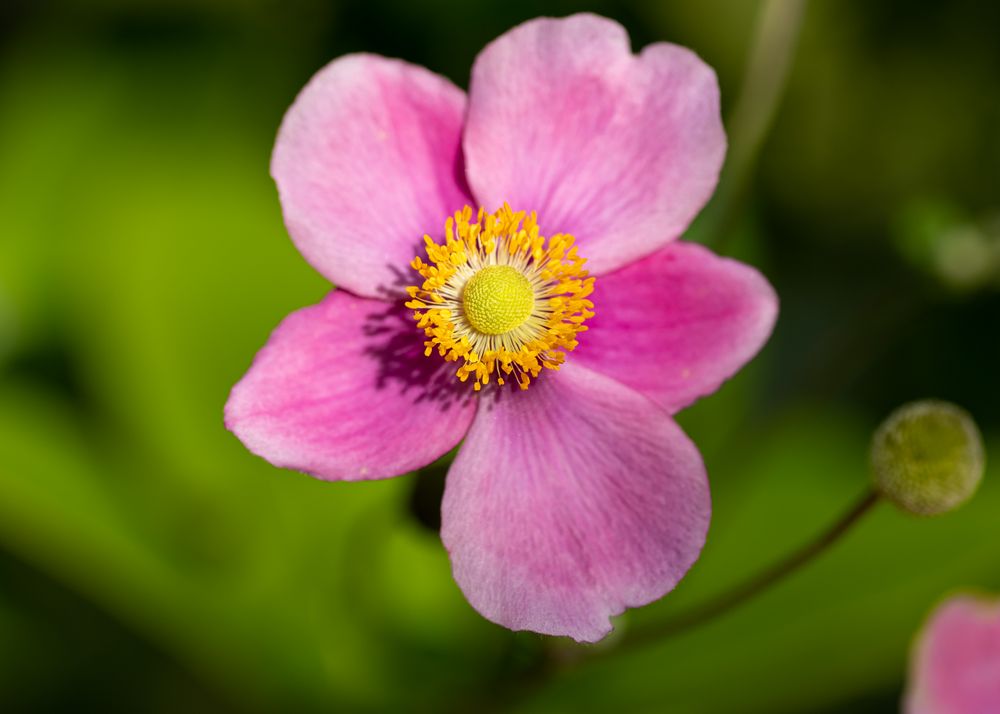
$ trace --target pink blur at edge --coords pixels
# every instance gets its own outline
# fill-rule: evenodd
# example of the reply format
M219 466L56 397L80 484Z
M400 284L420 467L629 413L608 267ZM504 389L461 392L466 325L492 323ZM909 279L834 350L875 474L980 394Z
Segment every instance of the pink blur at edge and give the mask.
M1000 714L1000 598L991 600L970 595L952 597L937 608L923 628L914 647L909 686L904 703L904 714Z

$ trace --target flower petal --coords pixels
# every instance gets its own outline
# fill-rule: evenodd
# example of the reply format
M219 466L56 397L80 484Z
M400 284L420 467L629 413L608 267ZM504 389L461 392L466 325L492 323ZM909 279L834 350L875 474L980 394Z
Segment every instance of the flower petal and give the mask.
M294 312L279 325L242 380L233 389L225 409L226 426L253 452L276 466L304 471L327 480L359 480L392 477L424 466L453 448L466 432L474 414L474 404L440 363L423 357L422 334L415 329L408 313L385 302L360 298L338 290L316 305Z
M619 383L572 363L555 372L546 372L524 393L507 392L495 400L483 399L467 438L448 475L442 509L442 539L451 556L455 579L474 608L488 618L511 629L569 636L579 641L596 641L611 631L610 616L657 599L672 589L696 560L705 541L711 511L707 480L699 452L673 420L650 401Z
M971 596L960 596L950 599L937 609L919 637L911 664L910 681L904 707L905 714L983 714L1000 711L1000 602L991 602Z
M465 102L464 93L445 79L422 68L399 61L370 55L348 55L331 62L311 79L285 115L275 146L270 170L278 186L286 226L300 252L319 272L340 287L366 297L386 297L386 291L398 292L401 273L407 272L410 261L423 249L423 235L443 232L444 221L452 212L470 202L461 159L460 138Z
M595 314L571 359L610 376L642 392L673 414L705 394L713 392L757 353L766 342L777 318L778 300L767 280L751 266L717 256L700 245L677 241L639 262L597 279L594 292Z
M690 50L663 42L647 46L638 56L631 53L628 35L618 23L585 13L562 19L541 18L527 22L499 37L482 51L473 67L464 144L469 182L480 203L493 207L507 201L517 210L535 210L544 233L566 232L575 235L593 273L606 272L645 256L681 234L714 191L727 144L720 117L719 94L715 73Z

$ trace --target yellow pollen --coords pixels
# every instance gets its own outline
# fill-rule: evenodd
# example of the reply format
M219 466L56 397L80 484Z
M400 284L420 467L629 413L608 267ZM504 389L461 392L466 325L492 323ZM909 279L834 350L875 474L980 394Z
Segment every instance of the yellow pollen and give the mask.
M481 269L467 281L462 293L462 303L467 321L479 332L488 335L498 335L506 333L523 324L530 315L534 307L534 294L530 282L521 272L507 265L493 265Z
M471 381L475 391L495 380L498 386L515 383L523 390L545 369L557 370L578 344L578 335L588 329L584 323L594 315L591 299L594 280L583 267L586 260L578 255L574 237L563 233L542 237L535 213L515 212L506 204L492 215L480 207L476 215L468 205L446 220L443 244L425 235L427 262L418 256L410 263L422 281L406 289L417 328L426 333L425 356L436 353L446 361L459 363L455 374L461 382Z

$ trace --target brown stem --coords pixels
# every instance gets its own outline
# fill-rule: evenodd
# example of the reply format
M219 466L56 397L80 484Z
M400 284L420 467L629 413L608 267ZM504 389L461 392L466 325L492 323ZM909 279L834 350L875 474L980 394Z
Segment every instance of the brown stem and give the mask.
M618 647L599 654L609 654L646 645L683 632L710 621L747 602L795 572L834 544L879 502L880 496L875 490L869 490L858 502L827 530L814 540L775 564L726 592L687 612L654 626L628 632Z

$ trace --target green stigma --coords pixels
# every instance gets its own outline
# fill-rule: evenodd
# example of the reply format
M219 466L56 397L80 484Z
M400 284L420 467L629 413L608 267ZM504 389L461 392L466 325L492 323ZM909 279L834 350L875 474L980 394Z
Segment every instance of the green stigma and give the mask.
M504 334L522 325L531 314L535 303L534 292L528 279L518 270L506 265L493 265L482 268L468 280L462 293L462 305L469 324L480 333L487 335L499 335Z

